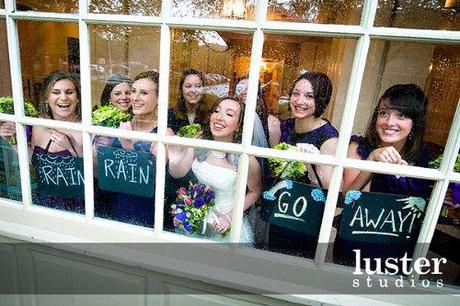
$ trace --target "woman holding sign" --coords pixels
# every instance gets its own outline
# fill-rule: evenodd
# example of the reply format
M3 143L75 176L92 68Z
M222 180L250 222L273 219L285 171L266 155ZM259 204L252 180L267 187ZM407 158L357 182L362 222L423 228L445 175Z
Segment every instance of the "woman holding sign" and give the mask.
M422 142L425 126L425 117L428 101L422 90L416 84L406 84L402 85L395 85L387 89L378 102L374 110L371 120L364 136L352 136L347 156L355 159L368 160L395 164L428 167L428 163L431 159L428 151ZM430 194L429 181L395 176L386 174L377 174L373 175L369 172L348 168L344 169L343 190L360 189L367 191L381 192L395 194L409 194L427 199Z
M110 185L117 186L128 185L128 189L114 195L111 209L112 217L116 220L152 227L154 223L154 180L156 145L148 141L139 141L128 139L114 139L112 146L123 150L105 152L110 157L103 160L98 160L98 167L104 167L99 169L99 184L106 182ZM159 74L155 71L145 71L136 76L132 88L131 96L133 117L131 121L121 123L119 129L152 133L156 133L158 121L157 115ZM173 135L172 130L168 129L168 135Z
M296 146L299 151L312 154L326 154L331 155L335 153L338 137L338 132L327 119L320 118L329 103L332 93L332 84L328 76L320 72L304 72L294 82L290 92L290 110L293 118L280 121L276 118L270 121L270 134L269 141L271 146L282 142ZM307 257L313 257L317 242L317 237L276 225L271 223L269 234L269 248L276 251ZM307 174L298 182L328 188L332 170L332 166L318 165L315 170L310 164L306 164Z
M84 205L83 164L81 156L83 151L82 142L82 134L78 132L59 130L35 125L32 130L32 134L30 143L32 164L37 172L39 188L45 189L38 191L38 204L44 206L84 213ZM41 117L75 123L80 123L80 91L79 82L75 75L65 71L56 71L51 73L43 80L40 104Z
M173 178L182 178L191 171L201 183L210 186L216 194L216 203L205 219L212 231L211 236L219 240L224 239L219 234L225 233L230 229L232 222L232 211L235 204L235 191L237 172L237 155L215 151L203 151L185 147L168 146L169 172ZM242 135L241 127L244 114L244 104L232 98L226 97L220 99L213 107L209 122L209 130L205 136L217 141L230 142L238 142ZM250 156L247 189L244 206L245 211L259 198L262 188L260 166L255 157ZM253 230L245 216L241 233L240 242L251 244L254 240Z

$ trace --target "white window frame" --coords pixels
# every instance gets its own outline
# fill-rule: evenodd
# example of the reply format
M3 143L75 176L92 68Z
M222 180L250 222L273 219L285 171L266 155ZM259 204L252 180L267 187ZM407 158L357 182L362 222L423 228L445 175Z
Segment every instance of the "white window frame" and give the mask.
M203 242L199 239L194 239L162 231L163 223L163 201L165 182L165 145L178 144L201 148L218 149L241 154L238 170L236 207L233 211L232 242L238 242L242 223L244 198L248 173L249 155L264 157L280 157L334 166L319 237L319 242L325 245L329 240L344 167L381 173L404 175L436 181L416 247L414 256L426 256L436 225L449 182L460 182L460 174L452 171L460 144L460 107L458 103L444 153L445 157L439 170L389 164L382 168L380 163L346 158L349 139L351 135L370 43L372 39L460 44L460 31L427 30L373 27L378 1L365 1L360 25L338 25L267 21L266 16L268 0L257 0L254 21L226 20L224 24L218 19L185 18L169 17L171 1L162 0L161 16L154 17L99 14L90 14L87 9L89 0L80 0L78 14L14 11L15 0L5 0L5 9L0 9L0 18L6 20L13 97L16 111L14 115L0 114L0 120L16 121L22 192L22 203L7 199L0 199L0 233L25 240L54 241L62 242L83 241ZM256 102L259 68L261 64L264 35L274 33L290 34L306 36L341 37L358 39L340 129L337 151L334 156L323 156L293 152L284 152L251 146L251 139ZM171 38L170 31L175 28L204 29L253 33L253 41L251 53L247 110L245 114L242 144L226 143L166 136ZM91 91L89 37L88 25L102 23L157 27L160 31L160 70L158 121L158 134L151 134L91 126ZM24 117L22 84L17 22L21 20L50 21L79 23L81 76L82 124ZM92 150L91 136L96 134L158 142L156 177L155 218L155 229L149 229L94 217ZM83 132L86 211L83 216L32 205L29 171L29 161L25 125L36 125ZM246 256L274 260L280 264L292 264L311 269L322 269L326 271L350 269L325 262L326 247L319 247L313 262L281 254L275 254L260 250L244 248L224 248L224 252L230 252ZM76 232L56 229L65 224ZM115 239L106 230L116 230L119 236Z

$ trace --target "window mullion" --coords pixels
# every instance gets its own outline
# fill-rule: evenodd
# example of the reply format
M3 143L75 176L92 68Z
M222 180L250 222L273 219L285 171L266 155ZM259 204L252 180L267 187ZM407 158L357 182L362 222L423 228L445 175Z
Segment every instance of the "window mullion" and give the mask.
M425 211L425 215L414 252L413 258L426 257L430 247L430 243L434 233L442 207L443 200L444 200L449 183L447 178L437 182L431 194L431 197ZM444 157L440 169L446 176L452 169L456 160L460 144L460 105L458 102L456 111L444 152L443 157ZM414 275L417 280L419 275Z
M357 45L347 93L346 102L339 134L340 135L337 147L336 154L340 162L344 161L347 153L348 143L351 133L353 125L355 113L357 108L363 75L370 44L370 38L367 32L372 25L377 8L376 1L366 1L363 10L362 24L365 30L365 34L360 38ZM335 215L337 201L342 179L343 167L339 166L334 168L323 215L318 241L318 246L315 256L315 263L320 266L324 265L327 249L327 244L330 238L331 234L333 219Z
M8 15L6 19L7 29L7 34L9 50L9 55L12 91L14 102L15 116L24 117L24 100L22 86L14 86L14 84L22 84L20 54L17 25L16 22ZM29 156L26 133L25 132L25 125L16 122L17 149L20 168L22 200L26 209L32 204L32 199L30 173ZM10 0L5 3L9 11L14 11L14 1Z
M90 61L89 42L88 27L84 19L87 13L88 1L86 0L80 0L79 5L79 38L80 60L81 105L80 104L82 115L82 126L87 127L91 127L91 113L92 109L91 96L91 88ZM94 216L94 190L93 182L94 178L93 173L93 160L91 136L88 132L83 131L83 148L85 187L84 185L85 195L85 214L88 219L92 219Z

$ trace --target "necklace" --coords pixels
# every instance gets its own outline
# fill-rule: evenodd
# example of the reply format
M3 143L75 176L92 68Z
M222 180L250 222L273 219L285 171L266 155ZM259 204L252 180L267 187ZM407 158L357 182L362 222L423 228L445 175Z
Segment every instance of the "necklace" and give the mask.
M226 154L225 152L215 151L211 150L210 152L215 158L220 159L224 159L226 158Z

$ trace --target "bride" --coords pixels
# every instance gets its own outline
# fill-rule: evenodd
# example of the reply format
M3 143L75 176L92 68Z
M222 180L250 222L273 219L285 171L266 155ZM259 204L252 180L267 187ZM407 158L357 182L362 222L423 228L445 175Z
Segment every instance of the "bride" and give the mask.
M169 172L173 178L182 178L191 170L200 182L211 187L216 195L215 205L204 219L213 232L212 236L217 236L224 233L231 228L232 220L232 212L235 201L235 189L237 173L237 155L216 151L210 151L196 150L192 148L173 146L168 146ZM213 140L227 142L239 142L241 137L241 128L244 112L244 104L232 98L224 97L214 104L209 121L209 135ZM252 206L259 197L262 189L260 166L255 157L250 156L247 189L244 204L244 211ZM246 215L243 220L243 225L240 238L240 243L254 243L254 234Z

